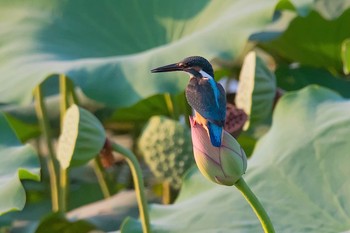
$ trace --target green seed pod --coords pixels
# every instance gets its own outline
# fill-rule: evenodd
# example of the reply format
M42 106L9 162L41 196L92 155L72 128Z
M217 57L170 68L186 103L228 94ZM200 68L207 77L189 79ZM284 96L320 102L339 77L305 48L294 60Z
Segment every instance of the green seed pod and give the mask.
M65 117L64 115L63 129L58 141L57 158L61 166L66 169L70 167L82 165L86 163L97 156L103 147L106 140L105 130L97 118L91 113L86 110L75 105L72 105L66 112Z
M153 116L149 121L145 127L141 135L138 143L138 147L151 171L157 178L169 181L172 187L178 189L181 184L181 178L183 174L194 162L190 132L188 128L177 121L161 116Z

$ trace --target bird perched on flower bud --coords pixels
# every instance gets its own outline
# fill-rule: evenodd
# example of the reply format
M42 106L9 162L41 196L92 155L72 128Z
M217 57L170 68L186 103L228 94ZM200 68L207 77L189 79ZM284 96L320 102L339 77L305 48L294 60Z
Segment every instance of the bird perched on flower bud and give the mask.
M228 132L224 131L223 135L222 144L220 147L215 147L210 144L209 139L204 128L200 124L193 125L193 119L190 117L191 127L191 132L194 156L197 165L201 173L210 180L218 184L230 186L235 184L240 179L247 169L247 158L244 151L240 145Z
M226 111L226 97L224 89L221 85L214 80L214 74L212 66L205 58L198 56L192 56L184 59L180 62L153 69L150 71L154 73L160 72L183 71L190 75L189 83L186 89L186 97L189 104L195 111L195 122L201 124L206 130L209 136L212 145L216 147L220 147L222 143L223 129L225 123Z

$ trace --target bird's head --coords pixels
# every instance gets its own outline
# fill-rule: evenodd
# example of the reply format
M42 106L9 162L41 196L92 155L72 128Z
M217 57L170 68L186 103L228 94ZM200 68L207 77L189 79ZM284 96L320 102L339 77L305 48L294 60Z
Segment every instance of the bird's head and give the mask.
M208 77L208 75L213 78L214 78L214 74L212 66L205 58L198 56L192 56L186 58L179 62L160 67L151 70L152 73L165 72L179 71L183 71L189 73L191 77L192 76L196 77L197 78Z

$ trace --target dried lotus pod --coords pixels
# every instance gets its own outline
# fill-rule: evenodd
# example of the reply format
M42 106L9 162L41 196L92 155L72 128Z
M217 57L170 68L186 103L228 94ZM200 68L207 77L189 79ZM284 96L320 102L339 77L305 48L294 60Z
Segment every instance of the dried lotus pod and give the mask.
M113 151L111 143L107 138L105 142L105 143L102 149L99 154L100 155L100 159L101 163L104 168L108 168L114 165L115 161L113 154Z
M227 102L226 109L226 119L224 129L229 133L236 138L242 131L244 125L248 118L247 114L241 109L238 109L235 105L228 103Z

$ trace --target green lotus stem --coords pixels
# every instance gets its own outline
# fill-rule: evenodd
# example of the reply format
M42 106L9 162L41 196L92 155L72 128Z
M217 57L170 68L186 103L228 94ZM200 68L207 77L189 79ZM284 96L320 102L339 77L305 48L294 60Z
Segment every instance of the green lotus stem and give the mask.
M79 101L77 96L75 92L74 85L74 83L70 80L68 78L68 84L70 91L70 95L71 93L70 98L71 102L76 104L79 105Z
M59 185L60 189L59 204L59 210L64 213L67 211L67 207L68 183L68 173L67 169L60 168L60 181Z
M192 108L188 103L186 99L186 96L184 91L179 97L179 105L181 109L182 115L183 113L185 117L184 118L187 126L189 127L191 126L189 118L192 114Z
M178 100L177 96L172 95L169 93L165 93L164 96L165 101L168 111L170 114L172 119L177 120L178 120L179 116L179 111Z
M244 197L250 205L257 216L260 222L265 233L274 233L275 231L271 221L268 215L262 205L254 194L246 183L242 177L234 184L240 190Z
M53 147L51 139L51 132L46 108L44 103L42 89L40 84L35 88L34 92L35 104L35 108L39 123L45 139L49 154L46 160L47 162L48 169L50 181L51 199L52 205L52 209L54 212L59 211L59 199L58 184L57 177L58 171L55 164L55 156Z
M73 81L72 81L68 78L66 76L66 83L68 84L66 84L68 92L67 99L68 103L73 104L73 103L77 105L79 105L79 101L77 96L75 92L74 85Z
M137 159L135 155L129 150L115 143L112 143L112 147L114 151L119 153L126 157L125 158L131 170L134 182L136 195L137 195L138 207L139 207L140 217L142 224L143 233L150 233L150 228L149 215L147 207L147 203L145 195L145 193L141 168Z
M68 81L65 75L63 74L62 73L59 77L60 98L60 115L61 129L63 125L63 121L66 110L69 108L69 92Z
M174 107L173 100L171 94L167 93L165 93L164 96L165 102L168 110L172 118L175 119L176 116Z
M175 199L178 194L178 190L173 188L171 185L172 184L168 181L163 181L162 184L162 203L166 205L168 205L174 202Z
M69 106L69 90L68 81L65 75L63 74L62 73L59 77L60 97L60 117L61 129L62 131L64 117L65 113ZM68 181L68 173L67 169L61 168L60 169L59 190L60 194L59 199L59 208L62 212L66 212L67 207Z
M167 205L171 203L171 198L172 200L171 195L172 197L171 193L171 189L169 181L164 181L162 184L162 200L163 204L166 204Z
M103 194L104 198L108 198L110 197L112 193L111 188L108 184L106 174L99 158L97 156L94 160L93 164L93 168L97 178L99 184Z

